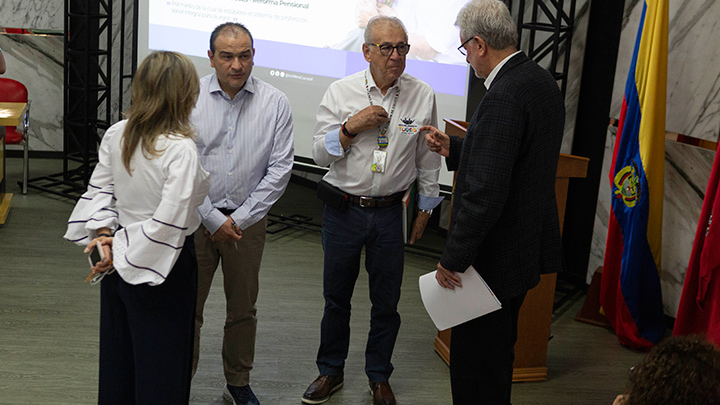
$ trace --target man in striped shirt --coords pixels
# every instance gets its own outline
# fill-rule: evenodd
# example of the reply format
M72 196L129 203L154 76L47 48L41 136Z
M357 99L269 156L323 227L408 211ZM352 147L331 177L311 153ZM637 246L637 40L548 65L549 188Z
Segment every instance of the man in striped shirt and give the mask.
M290 177L293 161L293 121L288 99L282 92L251 75L254 53L252 34L242 24L224 23L212 32L208 54L214 73L201 79L199 99L191 118L197 130L197 145L203 167L210 173L210 191L203 205L199 208L202 224L195 235L198 269L198 294L195 329L194 371L198 362L200 329L203 322L203 310L218 263L222 263L227 310L222 352L224 371L227 383L224 396L237 404L260 404L249 386L249 375L253 365L257 319L255 305L258 294L258 276L265 239L268 211L284 192Z

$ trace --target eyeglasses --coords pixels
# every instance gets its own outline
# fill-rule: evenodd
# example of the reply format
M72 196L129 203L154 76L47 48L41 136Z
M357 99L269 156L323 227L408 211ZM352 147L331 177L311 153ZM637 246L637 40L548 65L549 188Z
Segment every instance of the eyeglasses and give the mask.
M473 37L471 37L465 41L457 48L460 53L464 56L467 56L467 51L464 46L466 44L473 39L474 39L474 35Z
M394 46L387 44L380 45L378 44L372 43L368 45L375 46L379 48L380 52L383 56L388 56L392 55L394 49L396 49L399 56L404 56L408 54L411 45L402 43L396 46Z

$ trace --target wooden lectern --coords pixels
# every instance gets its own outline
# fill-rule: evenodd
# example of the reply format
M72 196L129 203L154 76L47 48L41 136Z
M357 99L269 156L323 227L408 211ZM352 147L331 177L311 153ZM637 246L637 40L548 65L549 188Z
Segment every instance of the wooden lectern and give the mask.
M547 350L553 306L556 280L556 274L541 275L541 280L539 284L528 292L520 311L518 323L518 339L515 346L515 356L513 376L513 382L524 381L542 381L547 379L547 368L546 364ZM560 154L556 177L555 189L561 230L562 231L569 179L573 177L584 178L586 175L589 158ZM434 342L435 349L445 362L449 364L451 329L439 331ZM446 125L445 132L450 135L464 136L468 126L468 122L445 119Z

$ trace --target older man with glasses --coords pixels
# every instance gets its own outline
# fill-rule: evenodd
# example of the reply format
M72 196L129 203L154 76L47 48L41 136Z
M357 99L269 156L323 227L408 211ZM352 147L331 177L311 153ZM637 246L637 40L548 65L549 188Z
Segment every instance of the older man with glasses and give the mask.
M324 203L322 240L324 252L323 289L325 304L317 362L320 376L305 391L301 401L308 404L325 403L343 384L343 369L348 352L350 333L351 298L359 272L361 251L366 248L365 266L369 276L370 299L372 303L371 320L365 355L365 371L368 376L374 404L396 404L388 380L393 370L391 359L400 324L400 317L397 311L403 272L404 244L401 202L405 194L417 180L417 198L414 191L410 198L416 198L419 210L408 239L411 244L422 235L433 208L440 202L438 180L441 158L430 151L419 131L422 125L436 125L437 116L434 92L426 83L404 73L405 59L410 47L406 30L399 19L392 17L375 17L368 23L362 50L370 68L332 83L319 106L313 145L313 158L318 165L330 167L318 187L318 195Z
M518 315L527 292L538 284L542 275L562 270L562 246L555 194L555 179L564 126L565 112L563 97L552 75L517 49L518 37L516 25L506 5L501 0L472 0L460 11L456 20L462 44L459 49L487 89L470 122L464 138L449 136L432 127L423 127L429 147L446 158L447 168L456 172L451 222L444 251L437 265L436 280L442 287L452 289L463 286L459 275L472 265L502 304L502 309L453 327L450 351L450 378L454 405L496 404L506 405L511 403L514 349L518 334Z

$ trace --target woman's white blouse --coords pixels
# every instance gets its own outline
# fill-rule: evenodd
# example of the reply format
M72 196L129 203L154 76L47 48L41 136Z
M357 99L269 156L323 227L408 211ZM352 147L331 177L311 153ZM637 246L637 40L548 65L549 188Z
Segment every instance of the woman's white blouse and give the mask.
M64 238L79 245L86 245L96 237L96 230L106 226L114 232L113 247L113 265L120 276L128 283L157 285L163 283L174 265L182 249L186 236L194 232L201 222L197 209L209 191L208 173L201 167L195 143L192 139L176 135L163 135L158 138L154 147L163 154L151 158L144 156L140 144L135 151L131 161L132 176L127 171L121 158L121 141L127 120L117 123L107 130L100 145L98 160L87 189L76 205L70 217Z

